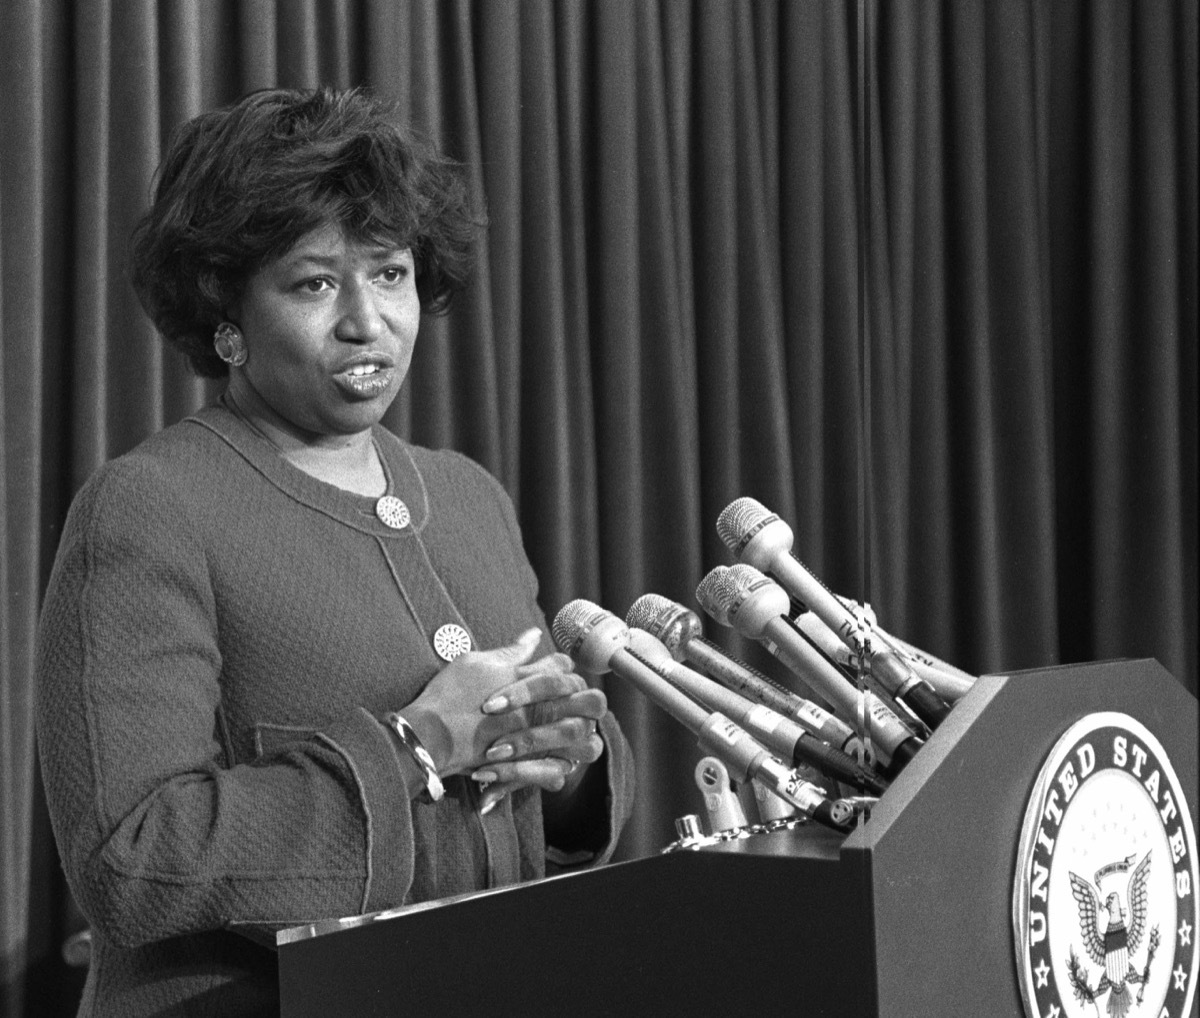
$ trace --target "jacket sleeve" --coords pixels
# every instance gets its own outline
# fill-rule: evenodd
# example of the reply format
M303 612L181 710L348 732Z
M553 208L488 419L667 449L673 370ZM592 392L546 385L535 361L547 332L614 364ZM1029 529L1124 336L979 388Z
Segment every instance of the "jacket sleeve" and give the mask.
M615 716L610 710L601 720L598 730L606 746L602 758L590 768L576 793L579 801L571 805L571 817L564 828L557 831L547 830L547 872L563 872L583 865L598 866L610 861L616 849L620 835L632 812L635 787L633 755Z
M606 784L605 805L609 826L608 835L597 857L597 864L607 863L615 852L620 834L632 815L636 785L634 759L631 749L614 715L610 711L600 729L606 744Z
M153 465L125 459L106 466L80 493L68 518L40 618L37 658L37 732L50 813L70 885L89 921L106 937L125 947L231 923L288 924L388 907L401 901L414 873L410 778L386 729L367 711L352 711L317 736L261 763L231 765L220 734L220 663L214 599L203 550L180 499Z

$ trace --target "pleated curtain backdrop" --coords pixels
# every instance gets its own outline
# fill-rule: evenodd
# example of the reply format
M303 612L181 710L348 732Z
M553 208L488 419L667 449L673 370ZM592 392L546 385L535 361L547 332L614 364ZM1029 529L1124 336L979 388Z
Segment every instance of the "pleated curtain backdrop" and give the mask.
M472 288L448 318L424 322L410 381L386 423L419 443L462 449L497 474L516 501L548 617L570 598L587 597L620 614L648 590L688 603L706 570L731 560L715 534L714 518L735 497L752 494L793 524L799 555L837 591L870 599L889 630L976 673L1119 656L1153 656L1197 691L1196 419L1197 11L1195 0L760 0L93 0L13 0L0 24L0 389L3 393L0 544L0 1010L72 1013L57 950L74 923L40 796L32 733L32 648L39 601L70 497L95 468L216 395L158 342L128 286L124 251L167 134L178 122L259 86L366 85L399 101L415 125L468 166L472 190L491 218ZM605 687L638 755L639 802L621 856L653 854L672 838L672 817L698 809L691 737L613 679ZM764 659L713 625L708 631L742 655Z

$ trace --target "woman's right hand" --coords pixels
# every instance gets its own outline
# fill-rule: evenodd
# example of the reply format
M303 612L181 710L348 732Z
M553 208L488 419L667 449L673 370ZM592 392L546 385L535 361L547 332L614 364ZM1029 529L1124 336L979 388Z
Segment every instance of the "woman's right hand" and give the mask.
M554 653L531 662L541 640L541 631L533 627L510 646L461 654L439 672L415 699L401 711L431 755L440 776L473 772L488 762L486 752L499 738L528 729L537 731L538 742L550 753L557 746L572 746L589 737L608 707L603 692L589 688L583 678L571 670L570 658ZM484 704L501 690L517 706L497 711L493 704L485 714ZM549 782L561 785L561 769L555 766ZM546 784L534 772L530 771L531 783Z

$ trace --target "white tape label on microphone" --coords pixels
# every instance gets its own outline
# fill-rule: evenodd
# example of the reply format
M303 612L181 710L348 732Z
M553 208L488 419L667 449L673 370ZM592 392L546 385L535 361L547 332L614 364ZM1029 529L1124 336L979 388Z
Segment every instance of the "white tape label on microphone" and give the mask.
M774 733L776 729L785 723L786 719L777 712L763 705L754 705L747 713L746 717L748 725L757 725L765 734Z
M743 731L731 720L723 716L714 713L712 716L715 721L710 730L721 738L730 746L738 745Z
M874 721L882 723L888 723L896 720L896 716L888 706L876 697L868 696L866 700L869 714Z
M820 728L830 719L831 715L821 707L810 701L804 701L801 706L797 708L796 714L805 718L816 728Z

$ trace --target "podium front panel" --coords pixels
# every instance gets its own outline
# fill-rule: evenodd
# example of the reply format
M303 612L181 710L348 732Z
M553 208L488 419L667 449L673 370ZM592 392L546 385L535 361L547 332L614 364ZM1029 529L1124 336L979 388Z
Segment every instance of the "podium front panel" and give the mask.
M729 844L727 852L685 851L526 884L288 944L280 950L283 1018L347 1015L623 1015L716 1014L843 1015L872 1013L872 959L855 960L870 942L866 908L848 906L847 869L841 864L836 834L814 829L769 835L770 844L752 839ZM828 977L859 968L857 978Z
M1185 791L1192 818L1197 817L1197 700L1155 660L1139 660L1056 667L980 678L884 797L867 824L845 840L843 857L860 856L870 872L880 1015L1022 1015L1012 929L1015 866L1025 809L1042 763L1065 730L1084 716L1101 711L1121 711L1139 720L1162 741Z

